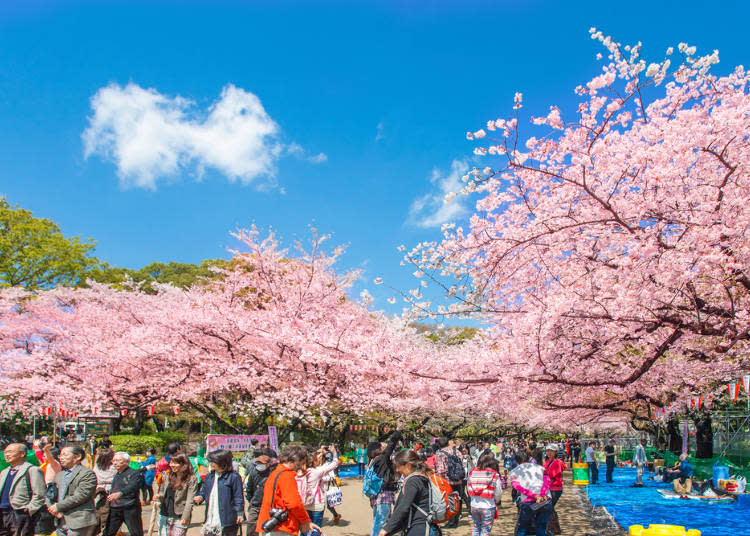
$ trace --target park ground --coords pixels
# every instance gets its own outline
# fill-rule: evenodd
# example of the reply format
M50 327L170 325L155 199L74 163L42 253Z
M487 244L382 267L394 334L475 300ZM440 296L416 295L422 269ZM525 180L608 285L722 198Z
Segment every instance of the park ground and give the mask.
M326 511L322 528L324 536L369 536L372 518L371 510L368 499L361 493L361 480L349 478L342 481L343 504L336 509L343 516L338 526L331 525L331 513ZM601 536L618 534L618 532L594 530L589 513L590 507L587 502L583 490L572 485L570 477L571 473L567 471L565 490L557 506L563 536ZM498 518L493 525L492 534L499 536L513 536L516 519L516 507L512 504L509 489L504 492ZM443 530L444 536L470 536L472 528L471 517L464 511L457 529ZM201 523L204 517L204 506L194 508L192 523L186 536L200 536ZM144 534L148 535L147 529L152 507L146 506L144 510Z

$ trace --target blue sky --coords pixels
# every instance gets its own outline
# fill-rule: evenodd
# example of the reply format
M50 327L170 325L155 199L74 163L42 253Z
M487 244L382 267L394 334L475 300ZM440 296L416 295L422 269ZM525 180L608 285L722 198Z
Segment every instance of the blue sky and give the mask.
M400 266L396 247L439 238L439 223L447 217L464 218L459 205L445 208L437 202L463 167L475 164L465 133L510 113L515 91L523 92L526 111L542 113L553 103L566 109L574 106L573 88L600 71L594 55L604 50L588 36L592 25L624 43L644 42L644 58L659 61L667 47L685 41L705 54L720 49L719 74L749 61L746 27L750 9L747 2L415 2L114 2L3 1L0 5L0 195L58 223L66 234L96 238L98 256L112 264L137 268L155 260L191 262L227 255L230 229L255 225L275 229L285 241L308 236L311 225L349 247L341 266L366 270L358 291L368 287L378 308L401 311L385 302L394 292L371 284L375 276L404 291L415 285L409 269Z

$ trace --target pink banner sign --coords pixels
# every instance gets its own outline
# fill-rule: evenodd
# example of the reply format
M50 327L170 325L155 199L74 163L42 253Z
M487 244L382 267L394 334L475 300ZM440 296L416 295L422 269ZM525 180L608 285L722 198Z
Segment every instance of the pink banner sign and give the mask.
M268 435L208 435L206 440L207 442L207 452L218 450L230 450L234 452L241 452L251 450L252 446L252 440L256 439L259 447L264 444L268 445Z

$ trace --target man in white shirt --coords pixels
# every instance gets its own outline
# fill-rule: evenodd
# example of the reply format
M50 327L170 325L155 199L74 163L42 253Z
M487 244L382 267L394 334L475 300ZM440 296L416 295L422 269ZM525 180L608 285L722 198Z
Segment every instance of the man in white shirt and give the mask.
M637 478L635 484L636 487L643 487L642 479L645 463L646 465L646 455L645 450L646 440L647 439L643 438L640 443L635 446L633 456L633 462L636 466L637 470Z
M586 457L586 461L589 467L590 479L590 484L597 484L598 478L598 468L597 463L595 457L595 442L591 441L588 447L585 452Z

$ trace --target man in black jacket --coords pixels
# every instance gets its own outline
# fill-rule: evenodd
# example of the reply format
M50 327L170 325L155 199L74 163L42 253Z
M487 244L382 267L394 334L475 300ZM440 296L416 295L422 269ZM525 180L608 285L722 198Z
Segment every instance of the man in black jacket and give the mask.
M395 502L395 494L398 489L398 481L396 477L392 457L394 450L401 437L401 426L399 425L390 438L387 444L376 442L370 443L367 448L368 459L372 468L383 481L380 491L376 497L370 498L370 503L373 510L373 522L371 536L377 536L391 513L392 506Z
M249 466L245 488L245 495L248 502L247 529L248 536L257 534L255 530L262 502L265 483L269 475L276 465L271 465L271 459L268 455L262 454L256 457Z
M110 506L110 510L103 536L115 536L124 521L131 536L143 536L142 515L139 497L139 491L144 484L144 480L142 471L132 469L129 465L130 457L127 452L117 452L114 457L113 464L117 472L112 481L111 491L107 498Z

